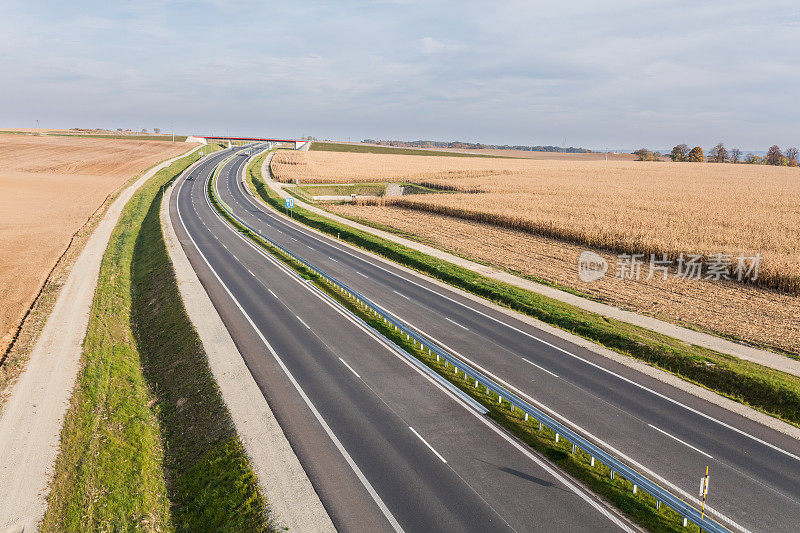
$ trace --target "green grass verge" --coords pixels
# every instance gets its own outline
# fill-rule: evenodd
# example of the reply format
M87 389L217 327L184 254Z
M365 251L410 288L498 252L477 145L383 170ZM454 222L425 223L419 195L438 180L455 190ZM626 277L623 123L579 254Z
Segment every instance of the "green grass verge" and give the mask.
M476 154L456 152L430 150L401 148L397 148L385 146L379 146L360 144L346 144L342 143L316 142L311 143L310 151L327 151L344 152L367 153L384 154L407 155L439 156L452 157L484 157L497 158L503 156L496 156L485 154Z
M313 282L318 287L395 344L428 366L488 409L491 418L605 499L646 530L662 533L697 532L701 530L692 523L684 529L682 516L665 506L657 507L655 498L641 491L633 495L631 482L618 475L610 479L610 468L597 460L592 466L590 455L580 450L572 451L571 443L562 438L555 443L555 432L545 427L541 429L534 419L525 420L523 414L506 401L499 402L499 397L482 385L476 387L471 379L451 365L424 350L390 325L368 308L320 276L278 249L231 217L215 198L211 182L208 189L211 202L220 214L240 232L271 254L292 268L302 277Z
M338 222L296 206L292 215L295 220L364 249L479 296L605 346L619 353L639 359L682 378L800 427L800 378L758 364L694 345L624 322L604 317L530 291L486 277L467 269ZM248 169L248 179L255 192L268 204L279 211L283 210L283 200L263 182L259 165L252 164Z
M184 310L158 221L162 188L199 157L194 153L161 170L135 194L124 209L104 254L84 346L81 370L62 431L61 446L42 531L131 530L160 531L269 531L268 509L211 374L201 344Z
M288 188L293 190L299 189L309 196L348 196L351 194L379 196L384 194L386 187L386 183L357 183L359 184L337 185L306 185Z

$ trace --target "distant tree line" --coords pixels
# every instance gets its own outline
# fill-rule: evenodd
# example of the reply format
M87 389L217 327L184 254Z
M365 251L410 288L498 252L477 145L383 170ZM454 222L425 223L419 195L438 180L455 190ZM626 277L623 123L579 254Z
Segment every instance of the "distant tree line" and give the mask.
M559 147L550 145L544 146L504 145L496 145L477 143L470 143L457 141L453 142L433 141L418 140L414 141L384 140L365 139L361 143L408 148L442 148L468 150L469 149L496 149L549 152L582 153L588 153L593 152L588 149L577 147Z
M691 162L734 163L759 164L796 167L800 164L798 160L800 153L796 147L787 147L784 152L776 145L771 146L764 157L749 153L744 156L740 148L727 149L723 143L719 143L709 150L706 157L701 146L696 146L690 149L687 144L677 144L668 156L673 162ZM662 156L659 152L652 152L644 147L634 152L639 161L660 161Z

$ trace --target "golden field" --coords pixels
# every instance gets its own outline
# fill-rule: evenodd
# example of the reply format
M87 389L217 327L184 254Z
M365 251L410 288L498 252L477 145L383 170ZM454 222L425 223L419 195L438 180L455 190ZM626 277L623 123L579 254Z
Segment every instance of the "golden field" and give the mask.
M103 204L107 198L127 182L154 164L187 151L194 145L153 141L114 140L70 137L17 135L0 135L0 302L0 355L4 352L26 311L32 304L54 265L70 243L73 236Z
M800 294L800 207L800 170L796 168L722 164L695 163L464 158L323 152L279 152L273 159L271 171L282 182L316 183L383 181L429 183L472 193L420 194L372 200L377 203L456 217L617 253L669 254L673 259L681 253L709 256L716 253L762 255L758 285L793 294Z
M599 252L610 265L609 275L590 283L582 282L578 273L578 258L584 247L550 238L487 224L392 206L367 206L344 203L327 205L326 209L340 215L397 229L405 236L414 235L419 241L467 258L492 265L587 294L597 300L622 308L744 340L751 343L800 355L800 297L734 282L700 281L656 277L650 281L645 274L638 280L620 279L614 275L614 254Z

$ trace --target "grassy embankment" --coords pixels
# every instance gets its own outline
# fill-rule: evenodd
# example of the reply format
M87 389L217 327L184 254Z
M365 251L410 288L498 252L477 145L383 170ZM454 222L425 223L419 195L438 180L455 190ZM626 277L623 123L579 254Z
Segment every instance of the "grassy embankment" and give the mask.
M385 322L368 308L320 276L267 242L261 237L243 226L226 212L214 196L212 183L209 183L209 196L215 209L239 231L321 289L401 348L427 365L486 407L490 412L490 417L535 449L546 455L549 459L607 500L637 523L651 531L662 532L696 532L700 529L692 523L688 528L683 528L681 516L665 506L658 506L654 497L641 491L633 495L631 482L618 475L610 479L610 469L598 461L592 462L591 456L581 450L577 450L573 453L571 444L563 438L556 442L554 433L550 428L542 427L532 418L526 421L521 412L506 401L499 402L499 397L481 385L476 387L473 381L450 365L424 350ZM264 156L256 159L248 169L251 184L254 177L253 168L259 168Z
M61 451L57 463L42 531L131 530L160 531L270 531L268 508L211 373L200 341L185 313L161 231L159 216L162 188L199 157L193 153L155 174L126 205L104 255L82 355L82 367L61 435Z
M367 153L384 154L407 155L437 156L454 157L488 157L493 158L504 157L485 154L477 154L457 152L431 150L423 149L398 148L386 146L379 146L360 144L353 144L322 142L315 142L311 143L310 151L325 151L346 152Z
M630 356L672 373L682 378L800 427L800 378L754 363L694 345L624 322L604 317L530 291L486 277L467 269L371 234L331 220L326 217L298 207L293 212L294 219L369 251L479 296L590 340L622 354ZM263 200L280 212L283 208L283 200L265 184L261 175L259 163L248 168L248 178L256 192Z

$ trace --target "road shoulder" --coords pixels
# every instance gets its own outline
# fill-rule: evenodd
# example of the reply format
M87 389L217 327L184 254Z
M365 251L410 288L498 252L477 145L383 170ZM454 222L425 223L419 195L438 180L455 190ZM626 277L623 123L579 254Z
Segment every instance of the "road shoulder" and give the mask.
M298 531L336 531L312 485L234 343L209 297L191 266L175 232L170 214L171 205L168 201L161 204L161 218L162 228L182 299L188 315L198 333L208 358L208 362L259 481L260 486L269 503L275 522L281 526ZM164 198L171 198L168 190Z

